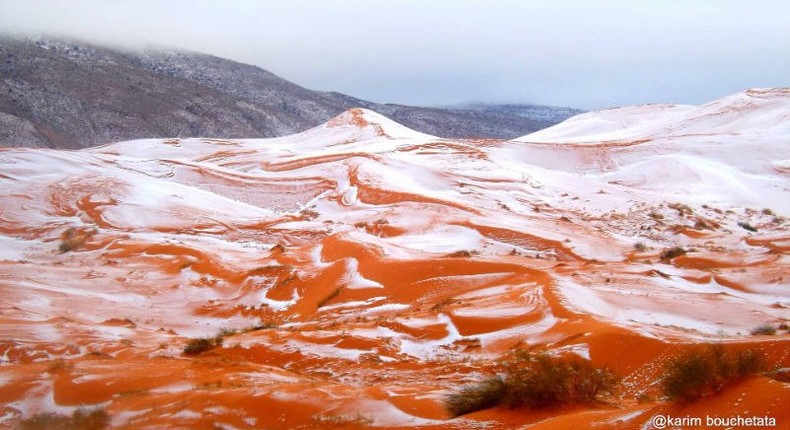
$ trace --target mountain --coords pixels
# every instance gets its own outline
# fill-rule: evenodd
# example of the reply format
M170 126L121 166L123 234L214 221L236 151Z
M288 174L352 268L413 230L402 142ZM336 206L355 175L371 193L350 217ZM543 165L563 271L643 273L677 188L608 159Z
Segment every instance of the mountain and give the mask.
M0 428L47 428L46 424L85 420L86 411L117 429L158 428L344 428L507 429L650 428L654 416L769 417L782 424L790 421L789 349L790 143L786 122L790 101L789 89L748 90L701 106L640 106L588 113L547 130L508 141L441 138L412 129L368 109L349 109L323 124L294 135L265 139L172 138L125 141L77 151L30 148L0 148ZM560 359L574 364L574 376L589 382L588 366L607 369L617 377L590 402L544 409L496 407L509 362L528 367ZM695 373L687 380L713 383L690 391L698 401L668 401L665 381L678 364L691 364ZM705 357L733 358L748 376L730 366L711 367ZM447 399L460 399L480 410L459 416Z
M560 117L528 116L484 110L427 108L373 103L337 93L308 90L257 67L198 53L148 50L142 52L122 51L79 43L54 40L16 40L0 39L0 136L0 145L63 148L76 149L123 140L152 137L211 137L234 138L274 137L295 133L320 124L350 108L356 107L372 109L408 126L427 133L449 137L484 137L511 138L555 124Z
M530 119L541 119L547 122L552 122L559 123L571 117L584 113L585 111L575 108L525 104L493 104L476 103L472 104L467 104L457 107L463 110L470 110L499 113L518 116Z

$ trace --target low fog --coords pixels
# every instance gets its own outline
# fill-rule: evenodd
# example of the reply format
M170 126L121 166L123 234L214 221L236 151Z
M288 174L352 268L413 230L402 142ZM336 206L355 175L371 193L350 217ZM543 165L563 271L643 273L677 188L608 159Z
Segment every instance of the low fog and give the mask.
M790 81L790 28L787 24L790 8L787 1L736 1L706 0L691 2L631 1L430 1L405 0L384 2L358 0L330 1L99 1L4 1L0 5L0 31L6 35L30 37L68 37L105 45L133 48L153 45L199 51L260 66L307 88L336 91L375 101L428 105L447 105L469 102L513 102L571 106L589 109L650 102L701 103L750 87L787 86Z

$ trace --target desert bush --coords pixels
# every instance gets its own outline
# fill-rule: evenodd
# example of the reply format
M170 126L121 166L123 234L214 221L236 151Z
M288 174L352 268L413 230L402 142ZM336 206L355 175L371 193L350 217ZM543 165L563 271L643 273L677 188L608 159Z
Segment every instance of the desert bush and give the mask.
M183 352L187 355L197 355L207 351L213 348L222 344L223 338L220 336L212 338L202 338L190 339L187 344L184 348Z
M705 348L697 348L683 354L669 361L666 366L664 375L661 381L664 395L670 399L685 400L693 400L721 390L725 386L747 375L758 373L763 370L765 366L763 357L753 351L729 352L720 346L709 346Z
M459 416L479 410L490 408L496 406L502 402L506 392L506 386L503 380L497 376L463 386L458 390L450 394L445 400L445 407L452 416Z
M678 203L672 203L674 204L669 204L668 207L673 209L677 211L679 216L689 215L693 214L693 212L692 208L687 205Z
M246 332L250 332L263 330L268 329L276 328L277 326L276 324L272 323L261 323L246 328L241 331Z
M776 334L776 328L768 324L764 324L752 329L750 333L753 335L772 335Z
M666 261L682 255L684 255L688 252L684 248L675 246L677 247L670 248L663 251L660 255L660 259Z
M216 337L218 338L222 338L230 336L237 334L237 331L233 329L227 328L221 328Z
M91 410L79 409L69 416L51 413L45 413L37 414L20 422L20 428L23 430L100 430L105 428L109 422L109 417L105 410L101 408Z
M445 406L449 412L455 416L499 405L515 408L526 407L534 409L547 409L569 404L589 403L593 401L599 393L612 387L617 380L609 370L593 367L591 363L576 356L557 357L541 354L517 353L515 360L505 363L503 375L465 386L445 398Z
M550 408L566 404L587 403L593 401L600 391L611 388L615 381L614 376L607 370L593 367L591 363L576 356L554 357L543 354L534 355L527 354L506 365L506 394L503 403L511 407L520 407L524 406L537 409Z
M92 235L96 234L97 230L93 229L88 230L72 227L61 233L61 241L59 245L59 250L61 253L65 253L76 250L83 246Z
M69 252L81 246L84 241L78 233L77 228L71 227L61 234L61 241L59 245L59 252L64 253Z
M755 232L759 231L754 227L748 223L744 222L738 222L737 225L748 231Z
M633 245L633 246L635 250L639 252L644 252L646 249L647 251L647 246L642 242L638 242Z

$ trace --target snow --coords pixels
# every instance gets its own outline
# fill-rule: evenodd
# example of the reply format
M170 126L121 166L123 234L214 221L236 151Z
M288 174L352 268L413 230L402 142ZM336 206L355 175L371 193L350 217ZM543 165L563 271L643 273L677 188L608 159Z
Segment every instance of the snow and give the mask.
M647 105L626 107L587 113L572 118L552 127L515 139L520 142L547 143L573 143L592 144L617 141L622 142L657 137L724 134L760 134L783 135L790 133L790 105L790 88L751 89L699 106L667 105Z
M334 375L348 362L378 356L382 361L494 359L514 343L543 344L590 359L587 343L557 344L582 317L656 339L730 339L764 322L784 320L789 297L782 279L788 260L780 249L788 244L787 226L779 219L790 214L790 142L788 90L750 90L701 106L655 105L620 108L580 115L552 128L509 142L439 139L409 130L371 111L349 111L323 126L283 138L224 141L211 139L139 140L75 152L9 149L0 153L4 176L0 184L0 292L7 303L4 338L15 345L3 352L4 365L12 365L16 351L43 345L30 360L83 355L129 339L146 347L145 358L159 342L215 335L221 328L243 328L270 321L280 324L276 329L237 335L242 349L264 344L274 354L295 352L342 362L316 360ZM379 425L428 424L380 399L370 402L348 401ZM40 385L10 405L26 412L50 408L51 386ZM96 232L82 249L59 253L60 235L71 226ZM234 374L264 385L301 382L285 370L257 368L261 373ZM318 308L304 300L324 287L345 286L348 300ZM686 262L658 261L659 252L674 245L692 249ZM478 318L491 322L490 331L474 334L475 348L467 348L466 325ZM154 394L187 392L195 386L186 382L152 389ZM720 223L721 228L689 231L702 219ZM131 319L137 327L101 324L109 318ZM363 340L350 349L334 341L347 335ZM677 213L670 204L688 204L690 214ZM16 383L16 377L0 373L0 385ZM751 222L760 233L746 232L737 223ZM78 347L66 350L59 348L73 337ZM92 381L97 376L86 372L76 382ZM411 261L421 264L401 280ZM639 241L653 248L635 253Z
M400 352L404 354L425 360L437 355L438 347L451 344L454 342L463 338L457 328L448 315L441 313L437 315L437 322L445 325L448 334L441 339L428 341L419 341L400 336Z
M382 284L372 280L364 278L359 272L359 262L353 258L349 258L345 260L347 264L346 269L346 273L342 281L346 288L353 289L378 288L385 288Z
M24 258L24 252L27 250L29 242L7 236L0 234L0 261L7 260L16 261Z
M425 252L442 253L451 253L457 251L472 251L480 248L484 238L476 231L465 227L453 225L444 225L425 232L416 234L406 234L386 239L386 242L399 247Z

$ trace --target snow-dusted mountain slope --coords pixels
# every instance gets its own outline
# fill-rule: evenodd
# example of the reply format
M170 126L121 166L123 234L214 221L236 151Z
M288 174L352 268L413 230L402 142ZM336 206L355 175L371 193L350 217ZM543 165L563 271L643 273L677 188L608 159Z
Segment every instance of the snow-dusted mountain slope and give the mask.
M510 428L535 424L547 428L606 427L617 421L625 428L647 428L651 416L675 406L661 400L659 378L665 361L695 343L708 342L758 351L776 368L790 367L787 331L753 337L749 331L764 324L777 328L789 321L790 237L790 146L786 125L788 90L751 90L698 107L647 106L588 113L549 130L514 141L448 139L416 132L367 109L351 109L322 125L295 135L270 139L151 139L122 142L74 152L38 149L0 149L0 427L11 427L40 412L69 413L84 405L105 407L115 428L441 428ZM547 413L493 409L452 419L442 406L443 396L463 384L497 372L499 360L526 349L554 354L575 354L614 371L621 379L606 403ZM714 414L764 414L790 421L788 384L761 375L694 407ZM224 342L199 355L182 353L190 338L211 337L223 330Z
M253 138L281 136L299 132L323 123L353 106L370 108L420 131L446 136L510 138L555 124L571 115L563 110L553 111L551 107L515 113L509 111L429 108L375 103L334 92L315 91L300 86L258 67L199 53L168 50L127 51L64 40L16 40L0 36L0 142L0 146L43 147L77 149L130 139L150 137L189 137Z

